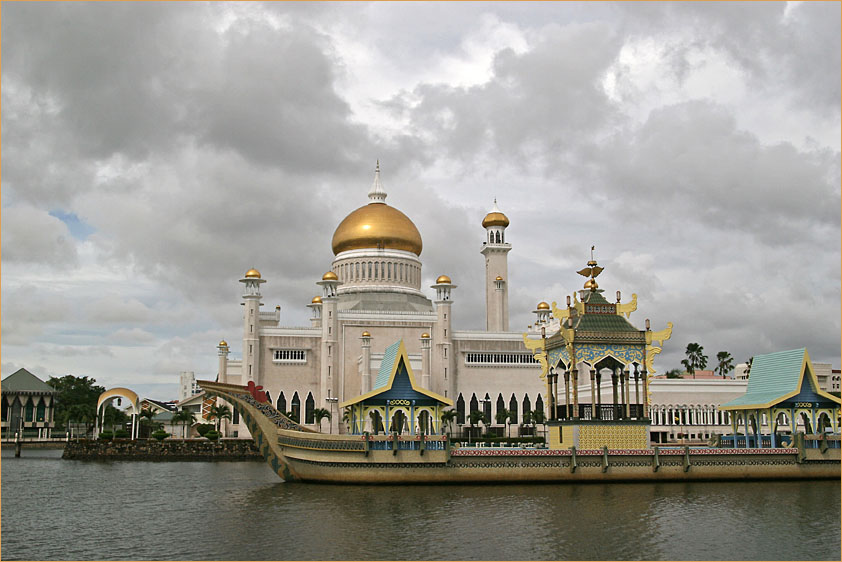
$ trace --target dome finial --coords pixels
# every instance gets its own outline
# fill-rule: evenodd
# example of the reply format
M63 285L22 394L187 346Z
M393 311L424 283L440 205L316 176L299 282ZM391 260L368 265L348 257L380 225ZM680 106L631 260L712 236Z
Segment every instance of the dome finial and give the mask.
M368 194L371 203L385 203L385 201L387 194L383 189L380 179L380 174L379 159L377 159L374 182L371 189Z

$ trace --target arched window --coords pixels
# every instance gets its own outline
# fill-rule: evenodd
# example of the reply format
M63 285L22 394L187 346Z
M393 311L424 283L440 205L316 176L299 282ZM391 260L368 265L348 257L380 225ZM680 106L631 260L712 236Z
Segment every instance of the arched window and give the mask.
M486 393L485 398L483 404L483 412L488 422L490 424L493 420L491 413L492 413L491 399L488 393Z
M536 399L535 410L542 413L544 412L544 406L542 398L540 393Z
M0 405L0 408L2 408L2 411L0 411L0 415L3 422L7 421L8 412L9 406L8 402L5 396L3 396L2 401Z
M392 264L390 261L387 265L387 279L391 280L392 278Z
M315 405L312 393L309 393L305 402L305 424L311 424L315 423L314 408Z
M281 390L279 397L277 401L277 410L286 416L286 411L287 405L285 395Z
M509 409L511 412L511 418L510 416L511 423L518 424L518 403L516 398L514 394L512 394L509 405Z
M34 421L33 420L34 407L31 398L27 402L25 408L25 421L28 422Z
M36 421L41 422L45 422L46 406L43 398L41 398L37 406L36 411Z
M523 404L522 403L524 423L528 423L531 419L531 402L527 393L524 397Z
M472 414L477 411L479 410L478 404L478 400L475 394L472 394L472 397L469 404L469 410L470 414Z
M498 398L496 402L496 410L498 413L506 409L505 404L505 402L502 396L502 394L498 394ZM496 422L496 417L495 420Z
M371 262L367 262L368 264L367 279L371 280L372 278L372 264Z
M489 243L494 243L494 233L491 231L489 231Z
M460 393L457 400L456 405L456 409L457 413L456 420L457 424L465 424L465 402L463 397L461 393Z
M291 402L291 406L292 420L296 422L296 423L300 423L300 399L297 392L295 392Z

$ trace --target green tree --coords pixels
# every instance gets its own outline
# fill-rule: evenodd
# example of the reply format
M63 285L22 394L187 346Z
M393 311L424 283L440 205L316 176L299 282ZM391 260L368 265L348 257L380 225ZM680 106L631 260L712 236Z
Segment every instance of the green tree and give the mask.
M473 429L476 424L482 423L487 425L488 421L483 411L479 410L475 410L470 413L469 418L470 425L471 429L471 433L473 433Z
M747 360L746 365L747 365L745 373L746 378L749 378L753 360L753 356L752 356Z
M92 428L96 418L96 407L99 396L106 391L104 387L95 384L95 379L87 377L78 377L71 375L66 375L62 377L51 377L46 383L56 390L54 419L59 424L61 429L65 429L70 421L89 424L88 431ZM72 421L69 414L74 405L78 407L73 410L74 414Z
M682 378L682 374L680 370L678 369L672 369L667 371L666 371L665 375L667 379L680 379Z
M346 407L343 411L343 415L342 420L346 427L346 431L350 432L350 426L352 419L352 413L350 407Z
M218 433L220 430L220 425L222 420L225 419L232 420L232 413L230 407L226 404L212 404L208 411L208 419L212 421L215 420L215 428Z
M697 343L689 343L685 351L687 359L681 361L690 375L695 379L695 372L697 369L702 370L707 366L707 356L704 355L703 347Z
M726 375L731 372L734 368L733 358L729 352L725 351L721 351L717 353L717 358L718 364L715 370L723 377L721 378L726 378Z
M511 417L511 411L504 408L499 408L495 416L495 419L498 424L506 424L508 427L508 422Z
M185 437L187 425L195 422L196 418L193 412L188 410L182 410L173 415L172 419L172 423L182 424L182 438L187 438Z
M454 409L450 409L445 411L441 415L441 423L447 426L448 430L448 437L452 432L452 422L456 419L458 412Z
M330 411L324 408L317 408L313 410L314 418L319 427L319 431L321 431L321 424L322 420L327 418L329 422L332 418ZM331 427L331 433L332 431L332 425Z
M113 427L118 426L122 429L125 424L129 419L129 416L123 411L113 407L110 404L106 406L102 415L103 419L103 428L108 427L115 428Z

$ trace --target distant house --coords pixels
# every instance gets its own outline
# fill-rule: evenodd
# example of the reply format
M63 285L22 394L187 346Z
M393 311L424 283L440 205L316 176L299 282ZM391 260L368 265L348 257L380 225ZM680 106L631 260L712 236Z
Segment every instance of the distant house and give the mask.
M51 430L54 426L54 411L56 391L39 378L25 369L22 368L2 380L2 400L0 401L2 410L2 431L3 437L14 437L15 433L29 437L49 437Z

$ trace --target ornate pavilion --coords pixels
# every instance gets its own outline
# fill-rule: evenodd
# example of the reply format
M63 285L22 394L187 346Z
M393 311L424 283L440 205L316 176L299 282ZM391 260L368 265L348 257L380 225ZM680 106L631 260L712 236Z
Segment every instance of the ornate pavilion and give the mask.
M441 415L444 408L453 405L453 401L417 385L402 339L388 347L385 351L379 372L373 384L373 390L341 404L340 408L349 408L351 433L358 434L365 432L376 434L381 432L414 435L423 434L442 434Z
M637 329L627 319L637 307L637 297L634 293L630 302L622 303L619 290L615 303L608 302L595 279L603 270L592 257L587 266L577 273L588 278L583 290L568 297L566 308L539 306L538 326L541 332L541 339L530 339L525 333L524 340L542 366L541 377L547 385L547 396L559 398L549 404L548 443L551 448L647 448L649 443L649 405L648 376L654 371L652 366L654 357L671 334L672 324L662 331L652 333L647 319L645 331ZM579 389L582 376L590 381L591 403L580 403ZM611 384L612 398L610 404L602 401L602 386ZM558 388L560 373L565 388Z
M742 396L720 406L720 410L730 413L733 435L721 439L734 447L776 447L784 445L793 446L792 436L802 429L810 441L822 441L828 445L827 434L833 435L837 438L830 441L830 446L839 447L840 419L840 398L821 390L806 348L755 356L753 360L746 393ZM761 434L763 425L772 425L768 435ZM788 430L787 440L781 430ZM818 445L808 442L807 446Z

